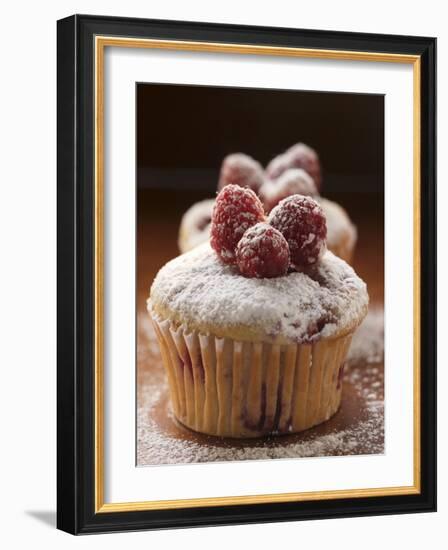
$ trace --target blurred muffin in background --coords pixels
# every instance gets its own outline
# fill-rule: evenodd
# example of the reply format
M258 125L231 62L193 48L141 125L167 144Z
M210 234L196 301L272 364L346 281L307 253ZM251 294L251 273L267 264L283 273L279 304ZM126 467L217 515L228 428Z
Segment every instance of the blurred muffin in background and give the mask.
M310 196L319 202L327 218L327 246L335 255L350 263L352 259L357 239L357 231L344 208L335 202L320 196L322 181L322 172L318 155L312 148L303 143L297 143L270 161L265 171L256 160L242 153L236 153L226 156L222 162L218 184L218 191L230 183L249 188L259 195L267 215L282 200L294 194ZM184 253L209 240L211 216L215 199L209 198L194 204L186 211L182 218L179 231L178 244L180 252Z

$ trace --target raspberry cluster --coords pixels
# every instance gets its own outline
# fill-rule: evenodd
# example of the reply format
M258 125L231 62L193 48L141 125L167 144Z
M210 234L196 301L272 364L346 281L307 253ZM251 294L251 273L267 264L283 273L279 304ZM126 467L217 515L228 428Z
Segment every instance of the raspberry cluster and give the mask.
M247 277L267 278L285 275L289 269L301 270L317 262L326 248L326 222L324 214L318 203L311 197L295 194L283 199L273 208L266 223L263 206L257 195L250 189L231 184L224 187L219 193L213 210L211 226L211 245L224 263L237 266L242 274Z
M224 263L229 264L234 264L236 260L235 255L235 250L238 243L243 236L245 231L257 223L265 220L265 216L262 203L254 192L250 189L241 187L237 185L230 184L224 187L218 195L212 212L211 233L211 239L210 244Z
M267 212L269 212L282 200L292 195L297 194L315 197L319 195L313 179L305 170L298 168L291 168L282 173L276 180L269 180L260 188L260 196Z
M251 157L242 153L235 153L225 157L222 163L218 185L218 190L223 189L226 185L233 184L248 188L258 193L265 180L264 172L261 164Z
M260 197L266 211L269 212L283 199L294 194L298 194L315 197L319 195L321 183L321 172L319 159L317 153L310 147L302 143L297 143L284 152L273 159L264 170L260 163L246 154L238 153L227 155L222 162L218 183L218 191L231 184L250 189Z
M321 184L321 171L319 158L316 152L304 143L297 143L288 149L287 151L271 160L266 169L266 172L269 178L275 179L282 175L287 170L293 168L300 168L307 172L313 179L317 189L320 190Z
M269 223L283 234L288 243L290 249L291 267L300 270L317 262L325 251L327 230L325 216L321 207L315 200L310 197L298 195L292 195L281 201L271 212L268 219Z

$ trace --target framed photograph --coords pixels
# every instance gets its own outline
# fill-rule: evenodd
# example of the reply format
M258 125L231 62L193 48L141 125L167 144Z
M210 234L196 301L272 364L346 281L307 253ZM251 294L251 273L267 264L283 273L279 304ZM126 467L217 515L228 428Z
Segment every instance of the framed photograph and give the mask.
M75 15L58 23L58 527L72 534L433 511L436 507L436 371L435 98L436 38L209 24Z

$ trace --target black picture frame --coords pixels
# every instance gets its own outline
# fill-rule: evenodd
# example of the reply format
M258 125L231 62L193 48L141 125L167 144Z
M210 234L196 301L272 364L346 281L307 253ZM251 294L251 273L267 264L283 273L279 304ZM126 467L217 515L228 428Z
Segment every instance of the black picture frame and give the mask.
M58 446L57 467L57 527L72 534L215 525L363 516L436 511L436 501L436 123L436 38L261 27L79 15L75 15L57 22L57 83L58 103L57 108L58 262L57 314L58 318L57 427ZM421 473L419 494L290 502L95 513L94 425L95 407L94 374L94 288L95 266L94 227L95 218L94 195L95 134L94 121L94 40L96 35L254 45L417 55L421 62L421 212L420 332L421 344L421 414L420 421Z

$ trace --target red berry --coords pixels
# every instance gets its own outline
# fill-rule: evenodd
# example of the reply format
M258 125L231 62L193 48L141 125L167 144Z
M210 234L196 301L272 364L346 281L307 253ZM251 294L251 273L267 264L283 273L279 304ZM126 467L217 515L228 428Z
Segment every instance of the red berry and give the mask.
M257 193L264 181L264 172L262 166L255 160L249 156L241 153L237 153L226 156L221 166L221 170L218 185L218 190L223 189L226 185L231 184L237 185L241 187L248 187Z
M301 168L307 172L313 179L318 190L320 190L321 184L321 169L319 159L315 150L302 143L297 143L290 148L284 153L273 159L266 168L267 176L273 179L277 178L289 168Z
M236 262L235 255L235 250L239 241L247 229L259 222L264 221L265 217L263 207L261 201L252 190L234 185L226 185L218 195L213 209L211 227L211 237L210 244L224 263L233 264Z
M327 232L325 216L321 207L315 200L310 197L298 195L292 195L279 203L271 212L268 220L270 224L281 232L289 244L291 260L291 265L296 269L300 270L317 262L326 249L326 236Z
M268 278L280 276L286 274L289 266L289 247L287 241L279 231L266 223L258 223L246 231L237 246L236 251L237 264L241 274L247 277Z
M294 194L298 194L308 196L317 196L318 194L314 181L310 175L302 169L289 169L284 172L275 180L265 183L260 190L260 195L262 198L266 211L270 211L283 199Z

